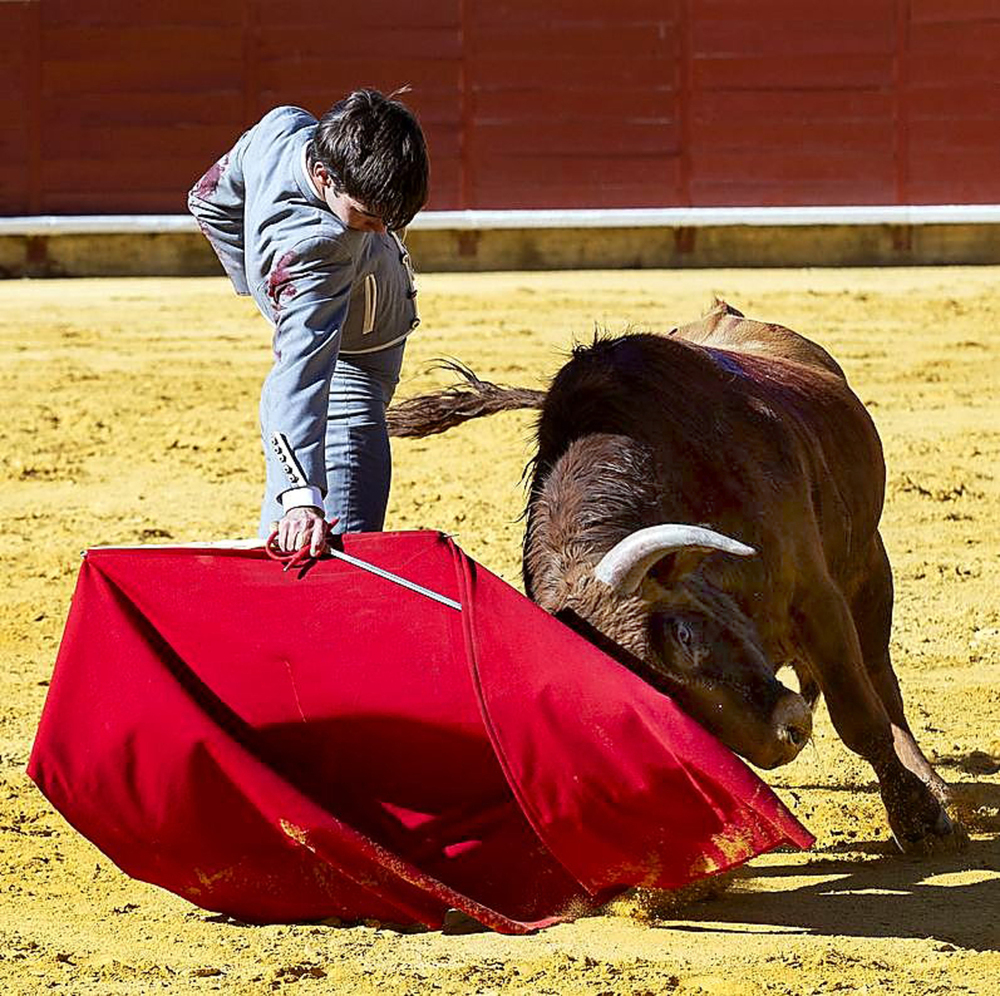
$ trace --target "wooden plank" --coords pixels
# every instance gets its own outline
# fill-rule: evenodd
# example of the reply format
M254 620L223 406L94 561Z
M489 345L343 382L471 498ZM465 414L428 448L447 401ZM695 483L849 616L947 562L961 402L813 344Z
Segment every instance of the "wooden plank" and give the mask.
M258 43L258 58L262 61L295 62L306 60L321 60L327 63L340 61L343 57L357 59L359 55L367 61L383 62L400 59L459 60L462 55L462 39L458 26L432 27L369 26L352 24L349 33L341 34L333 44L327 34L304 32L298 23L261 31ZM373 53L365 58L364 53Z
M298 87L314 90L319 79L327 86L331 103L357 87L370 85L387 93L409 83L418 92L424 88L439 89L457 89L459 84L460 63L456 61L423 59L385 59L352 57L339 59L332 66L329 59L304 58L300 59L291 58L262 60L259 69L261 90L289 93Z
M594 89L595 83L602 82L605 87L613 80L615 87L659 86L665 83L676 84L676 63L672 60L639 57L633 58L620 57L596 60L567 54L558 58L548 59L496 58L488 55L480 56L468 69L469 85L476 89L502 89L530 87L560 89Z
M263 32L295 25L303 30L320 32L331 46L342 44L345 37L351 37L357 28L435 28L454 27L461 23L460 11L462 6L460 0L421 0L417 3L400 0L369 0L362 4L351 4L349 8L336 4L317 3L313 0L283 0L279 3L262 3L260 13L260 25Z
M75 156L70 148L63 155L46 157L42 163L40 172L43 189L48 193L84 193L90 191L116 192L122 195L130 191L147 192L161 190L175 191L183 199L194 182L200 177L211 162L211 158L196 153L176 158L168 149L159 155L151 156L138 149L133 149L112 159L91 159Z
M266 109L287 105L301 107L319 118L345 95L345 89L336 85L337 81L333 80L330 87L317 88L313 87L285 85L275 88L271 86L262 87L258 95L259 107Z
M668 156L676 154L679 147L679 130L677 121L640 123L619 119L598 128L593 121L551 119L528 128L520 121L490 124L475 121L467 140L470 151L474 157L492 161L494 157L509 155L558 155L613 156L617 155Z
M909 97L911 90L909 78L909 57L910 35L909 6L907 0L901 0L896 5L896 51L893 63L893 81L891 91L895 106L893 110L895 147L894 152L895 184L894 203L907 203L909 199L909 130L910 118Z
M996 174L989 176L978 175L974 176L955 175L954 169L948 170L947 163L941 163L941 173L936 169L927 170L925 175L915 172L910 182L911 203L918 204L960 203L965 204L983 203L990 204L1000 202L1000 186Z
M28 111L21 88L17 88L0 95L0 129L11 130L23 135L28 119Z
M65 93L53 95L43 95L42 110L44 120L59 120L70 119L79 124L94 127L156 123L184 125L217 124L232 127L234 135L244 129L242 95L238 89L232 89L183 93L118 93L113 95L86 93Z
M86 61L101 62L107 60L126 62L134 61L156 65L165 71L170 71L172 60L179 57L185 62L197 60L232 62L238 48L241 31L239 26L186 25L139 25L126 23L115 25L52 25L45 28L43 40L45 58L49 61Z
M0 214L9 215L22 215L28 213L25 184L25 173L22 163L14 159L10 160L2 159L0 163Z
M37 188L31 174L31 166L37 159L37 73L32 57L36 53L39 11L37 3L0 4L0 61L5 71L5 86L0 97L0 212L11 214L29 213L33 193Z
M944 148L964 153L977 152L977 160L963 162L961 172L980 171L987 168L1000 172L1000 118L969 118L962 116L932 120L926 119L911 121L910 128L911 149L915 158L919 156L923 150Z
M895 8L895 0L837 0L836 4L804 3L798 0L698 0L692 11L692 19L720 22L736 20L767 19L776 24L801 22L822 19L849 21L863 20L876 14L880 17L885 16Z
M426 133L431 129L449 129L457 135L460 119L459 96L458 89L448 90L429 90L423 89L402 95L400 99L414 112ZM304 108L319 117L343 96L343 91L334 93L327 89L315 90L290 87L284 90L267 89L260 92L259 97L262 107L269 109L278 105L291 103Z
M970 54L979 59L985 60L992 65L994 83L1000 81L1000 1L997 5L997 20L991 22L914 24L910 26L909 57L915 60L944 56L956 61L956 54L960 52L962 61Z
M908 60L907 68L911 88L933 87L969 89L978 86L984 88L995 87L1000 76L1000 62L995 52L984 52L967 45L967 50L962 51L961 58L956 58L954 53L930 53Z
M48 95L85 92L110 94L131 91L203 93L207 91L228 90L237 87L241 72L241 64L238 57L207 62L197 53L190 53L188 57L175 59L168 72L163 64L132 60L78 60L44 61L42 68L43 90Z
M847 20L830 16L828 9L820 8L822 15L800 20L760 16L714 20L699 19L696 13L692 20L692 44L694 56L702 57L784 58L788 54L834 56L847 54L864 55L890 54L894 51L896 38L894 14L891 5L878 16L873 12L863 17Z
M41 168L43 161L41 153L41 139L43 124L41 117L41 100L43 88L42 60L43 6L40 2L25 6L25 69L22 94L25 101L26 113L25 141L26 163L26 199L24 209L25 213L36 214L40 212L44 189L44 184L41 177Z
M691 126L691 149L712 149L721 151L766 150L773 156L784 156L790 152L840 155L844 153L891 157L894 146L894 130L890 119L876 120L764 120L749 116L732 118L724 123L694 119Z
M8 126L4 123L0 123L0 164L21 174L23 183L23 174L26 168L27 161L24 138L24 127Z
M0 159L0 176L5 189L9 194L12 190L16 190L18 199L23 199L23 166L14 159L5 158ZM24 212L11 212L15 214Z
M455 127L440 127L424 123L423 129L432 164L433 166L439 157L460 159L462 148L461 136Z
M241 23L245 0L213 0L212 4L199 0L144 0L140 3L129 0L87 0L83 3L78 0L44 0L43 7L44 26L67 25L103 25L112 26L125 24L152 27L165 27L175 25L213 25L223 27Z
M620 183L610 179L600 184L592 182L576 183L570 180L557 181L553 179L543 183L524 182L512 187L501 180L487 180L474 184L470 206L474 209L599 208L634 208L675 206L681 204L678 184L670 177L659 173L655 178L650 176L638 183Z
M692 206L754 206L867 205L892 203L896 191L893 177L877 177L866 175L850 176L843 179L785 179L779 182L761 180L743 175L717 179L697 179L692 181Z
M1000 16L996 0L908 0L910 9L910 17L913 24L996 21Z
M172 158L192 157L202 160L206 169L218 157L232 147L241 132L226 125L134 124L95 128L67 119L60 129L47 131L42 137L42 153L47 159L64 155L67 148L72 149L72 158L110 162L145 151L149 155L159 155L163 149L168 149Z
M259 53L261 36L260 17L264 4L263 0L245 0L238 38L241 52L241 68L240 79L242 94L242 118L248 122L258 120L266 109L260 105Z
M441 91L424 90L403 94L400 98L405 105L411 109L418 118L425 131L432 127L440 130L447 128L457 135L461 120L460 94L457 87L451 90Z
M617 0L612 8L605 0L549 0L541 8L535 0L498 0L490 3L469 3L466 8L466 25L469 30L510 25L569 24L594 23L602 24L610 33L617 25L640 22L668 25L679 23L684 5L678 0Z
M603 121L620 117L638 119L677 118L679 114L678 94L670 85L656 87L602 87L543 89L532 87L496 89L475 89L470 93L471 111L476 119L482 121L520 121L526 124L540 120L569 119Z
M693 93L691 100L691 116L704 123L724 127L730 122L782 122L807 124L818 121L877 121L891 127L894 113L893 94L878 90L709 90Z
M462 165L461 159L457 156L444 155L432 150L431 157L430 195L428 210L454 210L460 208L460 177Z
M949 86L911 88L908 94L911 120L948 118L957 115L970 119L1000 120L1000 87L985 87L967 84Z
M781 183L798 181L823 182L839 182L852 179L862 186L879 176L890 183L894 175L894 165L891 150L880 155L870 150L837 149L809 150L786 148L778 154L767 148L721 149L705 146L691 150L693 175L701 181L722 180L751 177L757 182Z
M693 61L694 87L705 90L718 89L734 90L739 89L765 90L830 89L856 90L891 86L893 79L893 58L888 55L866 55L842 54L809 56L789 52L781 59L749 57L696 57Z
M0 62L3 66L6 79L10 81L16 80L25 71L27 59L27 33L25 19L21 13L27 5L19 3L0 2Z
M656 23L632 23L618 20L611 31L606 20L581 24L540 23L508 24L478 30L472 29L465 32L466 51L469 57L490 56L497 59L537 58L559 62L568 55L575 59L586 58L605 62L616 58L667 59L676 57L679 44L677 27L672 25L665 27ZM613 79L607 82L614 85Z
M315 91L311 92L290 88L284 91L270 89L262 91L259 96L262 107L269 109L277 106L290 104L303 107L319 119L344 94L340 93L335 94L325 91ZM434 112L435 101L431 102L432 111L425 112L421 102L410 99L414 94L408 94L403 97L404 103L414 112L426 133L431 129L448 129L459 135L459 123L455 106L457 99L446 101L442 100L442 111Z
M645 182L655 182L658 176L677 176L677 156L584 155L569 156L563 155L498 155L491 160L488 171L477 171L477 184L489 182L489 178L516 187L526 184L557 185L563 183L580 186L590 185L596 193L604 184L640 186Z
M114 188L79 190L73 191L45 190L41 211L46 214L180 214L186 211L187 185L181 190L175 187L156 190L138 190L130 188Z
M13 157L9 158L5 156L0 162L0 174L3 178L4 188L9 195L16 193L17 198L23 205L17 213L23 213L24 183L24 173L23 164Z

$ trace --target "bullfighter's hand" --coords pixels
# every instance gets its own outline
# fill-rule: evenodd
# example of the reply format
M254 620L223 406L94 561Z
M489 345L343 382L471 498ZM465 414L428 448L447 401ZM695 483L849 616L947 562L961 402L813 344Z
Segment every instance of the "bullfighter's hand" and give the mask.
M318 556L325 551L327 528L322 510L312 506L291 508L279 521L276 545L281 552L292 553L309 546L311 556Z

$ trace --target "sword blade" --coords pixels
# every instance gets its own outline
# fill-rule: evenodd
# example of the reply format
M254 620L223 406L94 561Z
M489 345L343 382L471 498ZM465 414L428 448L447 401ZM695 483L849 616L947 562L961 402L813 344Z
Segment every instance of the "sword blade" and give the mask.
M328 553L334 557L383 578L459 611L463 610L462 605L458 602L439 593L369 563L337 550L329 549Z

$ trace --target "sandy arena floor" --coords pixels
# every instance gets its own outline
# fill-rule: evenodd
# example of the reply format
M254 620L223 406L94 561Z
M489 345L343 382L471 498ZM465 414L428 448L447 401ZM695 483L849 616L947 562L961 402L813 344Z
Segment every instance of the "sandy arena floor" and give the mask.
M893 853L870 770L839 743L821 706L814 746L769 780L819 840L812 852L759 858L722 893L672 904L662 895L619 901L609 912L524 938L312 926L245 927L224 921L155 888L128 879L54 812L23 773L84 546L237 537L253 533L261 474L255 398L269 361L268 330L247 299L235 299L222 279L7 282L0 284L0 352L3 586L0 673L0 985L6 993L116 994L293 991L346 994L638 994L1000 993L1000 347L1000 270L966 269L638 272L425 276L420 284L424 324L411 346L400 397L444 381L423 368L434 356L459 356L488 379L534 386L553 372L574 336L588 339L594 326L663 329L698 315L716 292L750 315L784 323L819 340L840 360L882 431L890 475L884 530L898 585L894 654L914 730L943 775L958 786L972 843L964 854L917 861ZM389 528L434 527L456 533L468 553L518 584L522 466L528 454L528 417L515 413L472 424L431 440L398 443Z

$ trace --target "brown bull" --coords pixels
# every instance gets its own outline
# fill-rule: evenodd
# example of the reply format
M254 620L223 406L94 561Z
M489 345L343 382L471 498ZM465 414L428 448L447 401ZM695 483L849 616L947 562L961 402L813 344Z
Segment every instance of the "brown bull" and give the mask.
M523 564L526 592L538 603L669 693L728 746L761 767L775 767L794 758L811 734L811 708L821 690L840 738L874 767L895 839L906 850L956 842L960 837L943 808L948 789L928 763L910 732L888 652L893 596L891 571L878 530L885 486L882 450L874 425L835 361L821 347L783 327L751 321L721 301L704 319L663 335L629 334L577 348L545 392L498 387L465 372L466 385L404 402L389 412L391 434L425 436L478 416L513 408L541 408L528 502ZM801 694L784 687L774 675L785 664L797 671Z

